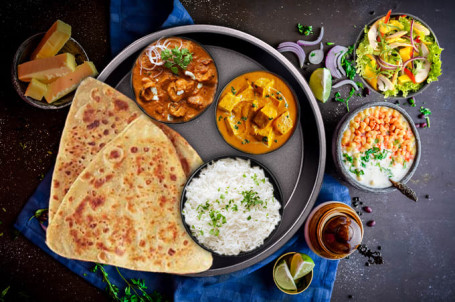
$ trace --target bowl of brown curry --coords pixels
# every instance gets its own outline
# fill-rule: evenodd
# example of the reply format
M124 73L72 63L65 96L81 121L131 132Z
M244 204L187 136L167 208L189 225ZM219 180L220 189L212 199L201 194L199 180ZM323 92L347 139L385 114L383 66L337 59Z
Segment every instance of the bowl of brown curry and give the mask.
M218 83L218 73L214 60L206 50L197 42L182 37L169 37L159 39L148 46L143 50L135 62L132 70L131 81L137 104L147 115L156 120L165 123L183 123L194 119L206 110L213 102Z
M216 112L216 121L218 130L226 142L235 149L251 154L263 154L271 152L280 148L289 140L297 126L299 119L299 104L292 89L285 81L275 74L264 70L244 73L230 81L225 87L218 98Z

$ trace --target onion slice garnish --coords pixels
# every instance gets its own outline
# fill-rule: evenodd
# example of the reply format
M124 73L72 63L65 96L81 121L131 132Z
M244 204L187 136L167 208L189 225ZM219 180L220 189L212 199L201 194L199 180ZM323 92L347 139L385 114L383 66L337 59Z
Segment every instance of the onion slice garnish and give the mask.
M314 50L310 53L309 58L310 63L315 64L319 64L323 61L324 55L323 48L323 44L321 41L320 45L320 49L318 50Z
M411 62L417 60L423 60L427 61L427 58L423 57L416 57L412 58L408 60L403 63L403 68L404 68Z
M387 62L380 57L378 57L377 60L378 63L382 69L389 70L394 70L398 68L402 69L402 65L398 65Z
M294 53L298 57L299 63L300 68L302 68L305 60L306 55L302 47L297 44L298 43L292 42L284 42L279 44L277 50L281 53L286 52L290 52Z
M414 19L411 20L410 31L410 41L413 48L417 53L419 51L415 45L413 36L414 20Z
M354 81L350 80L343 80L336 83L336 84L331 87L334 88L338 88L340 87L348 84L353 86L356 91L359 89L357 85Z
M324 33L324 27L321 27L320 35L319 36L316 40L312 41L298 40L297 43L298 45L305 46L312 46L316 45L320 43L323 37Z
M330 49L326 56L325 63L326 68L328 68L334 78L340 78L343 76L338 69L337 64L337 60L339 56L343 53L347 52L348 49L346 47L337 45ZM341 58L340 61L341 63Z

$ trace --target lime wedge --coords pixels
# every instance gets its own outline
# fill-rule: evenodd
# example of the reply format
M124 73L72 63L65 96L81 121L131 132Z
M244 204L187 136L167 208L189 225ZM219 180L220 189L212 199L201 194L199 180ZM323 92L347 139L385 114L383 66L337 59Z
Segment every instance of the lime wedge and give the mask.
M276 283L282 288L286 290L297 290L296 284L295 283L292 277L286 261L283 260L276 268L274 272L274 275Z
M326 68L317 68L312 74L310 78L309 85L315 97L320 101L324 103L327 101L330 96L332 85L332 77L330 71Z
M295 281L311 272L313 269L315 265L313 261L308 255L299 253L297 253L293 255L291 262L291 267L290 272L294 281Z

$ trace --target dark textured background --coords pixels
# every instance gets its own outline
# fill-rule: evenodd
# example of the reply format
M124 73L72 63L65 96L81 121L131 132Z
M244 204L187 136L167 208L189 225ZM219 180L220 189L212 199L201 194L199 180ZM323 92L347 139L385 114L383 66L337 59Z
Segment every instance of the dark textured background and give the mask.
M372 214L363 214L364 221L374 219L377 226L365 230L364 243L373 248L381 244L385 261L383 265L366 267L364 258L357 253L340 263L332 301L345 301L351 293L357 301L450 301L455 299L455 219L455 166L454 109L455 76L454 43L455 22L453 17L454 1L308 1L208 0L190 1L186 0L182 2L196 22L227 26L247 32L273 45L286 40L296 40L300 37L294 28L297 22L316 27L325 26L325 41L345 45L353 44L361 28L372 18L385 13L390 8L398 12L405 12L418 16L428 23L436 33L443 49L443 76L416 99L417 107L403 106L417 122L418 107L423 105L432 109L431 128L419 130L423 145L422 160L410 185L417 191L420 198L419 203L413 203L397 193L382 195L367 194L351 188L351 196L357 196L374 210ZM109 45L109 1L59 1L32 0L26 1L3 1L0 5L1 60L0 119L0 235L0 291L11 284L6 300L55 301L102 301L107 299L104 293L96 289L55 261L21 236L15 236L12 226L23 205L39 183L41 175L49 170L55 159L59 141L68 109L49 111L38 110L21 101L10 83L10 63L15 50L23 40L35 33L45 31L57 18L73 25L73 37L81 43L100 71L111 59ZM324 104L319 104L325 123L329 147L334 126L346 112L344 105L331 100ZM352 109L379 98L371 96L367 98L353 97L350 105ZM335 175L333 163L329 155L326 172ZM305 67L302 72L307 79L313 68ZM292 61L297 62L293 55L286 55ZM345 95L349 92L346 87L340 91Z

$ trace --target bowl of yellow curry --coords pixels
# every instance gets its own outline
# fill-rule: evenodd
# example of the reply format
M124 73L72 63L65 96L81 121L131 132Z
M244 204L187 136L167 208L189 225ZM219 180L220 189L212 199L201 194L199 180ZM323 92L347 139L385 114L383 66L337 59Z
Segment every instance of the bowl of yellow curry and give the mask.
M270 72L261 70L243 74L230 81L224 88L218 97L216 111L216 124L221 135L230 146L240 151L251 154L263 154L271 152L280 148L291 138L299 122L300 108L294 93L288 84L280 77Z
M218 84L218 72L214 60L203 46L192 40L180 37L166 37L153 42L142 51L134 64L131 75L131 82L137 104L151 118L164 123L181 123L190 121L199 116L213 103Z

